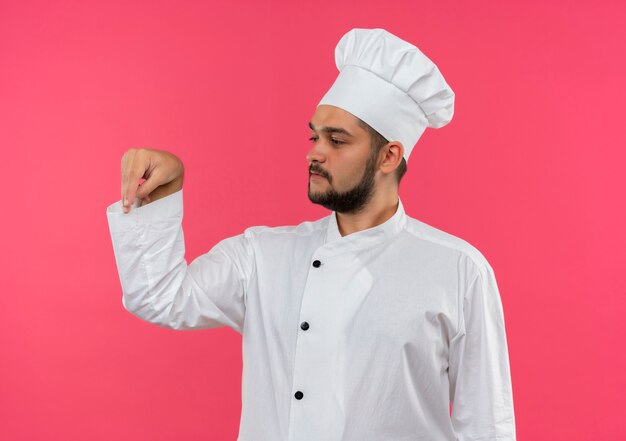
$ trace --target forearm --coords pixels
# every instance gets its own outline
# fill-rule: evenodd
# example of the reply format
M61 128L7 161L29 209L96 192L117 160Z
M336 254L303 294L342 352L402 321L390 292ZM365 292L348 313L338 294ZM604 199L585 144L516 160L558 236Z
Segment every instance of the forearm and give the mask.
M166 309L171 307L177 294L181 290L186 271L184 239L181 225L182 219L182 210L177 199L183 199L181 194L170 199L148 207L136 208L128 214L123 214L115 203L107 209L107 213L116 262L123 293L123 304L128 311L146 321L168 327L175 327L177 324L165 319Z
M223 240L209 252L199 257L188 266L185 260L185 248L182 227L182 190L148 206L136 208L124 214L118 204L110 205L107 212L116 261L123 292L123 304L128 311L145 321L172 329L198 329L228 326L241 333L245 308L244 297L245 277L249 276L251 251L246 238L242 235Z

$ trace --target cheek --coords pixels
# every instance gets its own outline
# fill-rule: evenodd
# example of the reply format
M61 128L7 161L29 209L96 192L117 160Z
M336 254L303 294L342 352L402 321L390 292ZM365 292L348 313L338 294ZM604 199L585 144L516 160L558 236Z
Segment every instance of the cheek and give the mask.
M343 189L352 187L358 183L362 178L364 173L365 167L352 166L354 167L347 168L340 170L333 174L333 181L332 185L338 189Z
M333 180L332 185L337 189L343 189L351 187L357 184L363 178L370 153L369 144L363 145L354 145L350 146L351 151L337 151L335 157L329 158L334 166L331 174Z

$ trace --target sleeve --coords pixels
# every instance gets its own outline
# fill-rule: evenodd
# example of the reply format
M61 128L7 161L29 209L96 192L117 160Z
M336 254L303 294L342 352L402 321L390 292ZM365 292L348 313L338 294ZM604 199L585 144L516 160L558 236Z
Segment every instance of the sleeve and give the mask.
M495 277L492 268L487 264L480 268L467 289L463 299L459 331L450 341L449 363L450 399L452 406L451 421L459 441L515 441L516 437L509 361L502 305Z
M254 259L250 238L244 234L222 240L208 252L187 265L182 225L183 209L183 196L182 190L141 207L135 207L128 213L123 213L119 201L107 208L107 215L117 267L123 293L122 303L129 312L145 321L164 327L179 330L202 329L227 326L242 334L245 313L246 291L251 275Z

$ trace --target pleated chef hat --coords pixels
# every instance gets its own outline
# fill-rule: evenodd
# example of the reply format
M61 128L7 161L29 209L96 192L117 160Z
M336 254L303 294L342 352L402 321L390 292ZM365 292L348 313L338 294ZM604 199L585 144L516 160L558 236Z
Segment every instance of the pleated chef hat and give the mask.
M433 62L424 55L418 48L383 29L352 29L341 38L335 49L335 60L339 73L337 79L319 103L336 106L351 113L371 126L388 140L401 142L404 147L404 158L408 160L409 155L417 141L427 127L438 128L447 124L452 118L454 110L454 94Z

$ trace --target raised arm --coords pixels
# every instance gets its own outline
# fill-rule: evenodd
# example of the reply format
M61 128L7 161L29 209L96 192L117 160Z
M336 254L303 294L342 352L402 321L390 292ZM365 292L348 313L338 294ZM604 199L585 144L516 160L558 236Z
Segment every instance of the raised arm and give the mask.
M228 326L241 333L243 329L246 288L252 272L254 259L250 238L244 234L224 239L208 252L187 265L182 225L183 209L183 189L170 193L178 184L170 184L179 179L182 183L182 173L169 181L163 168L160 172L158 166L145 168L151 172L140 175L140 170L145 167L147 155L138 163L137 152L125 155L124 163L128 174L124 174L122 195L127 198L128 207L118 202L107 207L107 216L119 275L123 293L122 301L127 310L143 320L171 329L196 329ZM137 206L131 211L130 206L135 202L134 198L146 200L143 206ZM142 177L147 180L140 186L134 182Z

